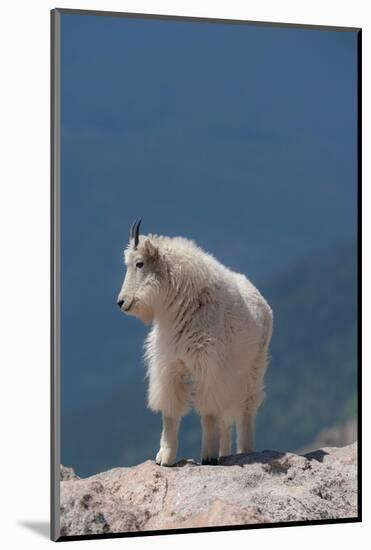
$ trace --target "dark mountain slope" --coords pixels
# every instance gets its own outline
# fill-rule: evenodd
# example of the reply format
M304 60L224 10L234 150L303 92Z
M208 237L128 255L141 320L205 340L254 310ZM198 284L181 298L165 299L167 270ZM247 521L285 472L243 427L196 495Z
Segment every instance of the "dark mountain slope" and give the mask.
M262 285L262 290L271 304L274 312L274 335L271 348L271 363L267 375L267 399L258 420L258 444L271 447L294 449L304 445L323 427L339 422L355 412L356 396L356 357L357 353L356 338L357 329L356 278L356 246L348 244L323 252L309 255L286 272Z

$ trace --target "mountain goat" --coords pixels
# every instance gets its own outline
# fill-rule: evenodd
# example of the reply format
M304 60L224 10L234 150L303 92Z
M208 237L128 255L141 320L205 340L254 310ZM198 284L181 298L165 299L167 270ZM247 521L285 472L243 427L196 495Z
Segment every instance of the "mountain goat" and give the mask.
M152 411L162 412L163 428L156 463L166 466L172 465L176 459L180 419L192 405L201 416L202 432L202 464L217 464L218 457L231 454L231 427L236 423L237 453L245 453L253 450L254 425L257 411L264 397L263 379L267 366L267 354L272 332L272 311L263 297L244 275L233 272L187 238L151 235L139 235L140 219L131 226L129 242L124 254L127 271L117 302L120 309L127 314L133 315L145 323L153 323L145 345L145 355L149 376L148 404Z

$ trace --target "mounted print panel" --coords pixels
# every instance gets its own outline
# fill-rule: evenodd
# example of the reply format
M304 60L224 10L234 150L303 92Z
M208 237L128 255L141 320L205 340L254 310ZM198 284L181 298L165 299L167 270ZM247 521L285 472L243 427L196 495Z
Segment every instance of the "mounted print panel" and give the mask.
M357 442L360 431L359 291L360 119L361 29L53 9L52 14L52 447L52 539L62 540L360 521L360 468Z

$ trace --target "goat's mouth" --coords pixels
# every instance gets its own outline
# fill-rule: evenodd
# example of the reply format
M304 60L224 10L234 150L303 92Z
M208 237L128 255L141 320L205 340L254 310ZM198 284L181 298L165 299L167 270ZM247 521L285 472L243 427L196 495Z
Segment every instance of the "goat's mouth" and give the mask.
M123 310L125 313L130 311L135 301L133 298L130 303L125 307L124 306Z

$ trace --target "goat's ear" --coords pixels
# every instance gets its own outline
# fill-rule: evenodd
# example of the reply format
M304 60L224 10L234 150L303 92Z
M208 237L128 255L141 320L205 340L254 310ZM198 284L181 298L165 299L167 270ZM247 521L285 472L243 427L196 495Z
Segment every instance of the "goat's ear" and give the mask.
M159 250L158 249L151 240L152 239L148 238L145 240L144 247L144 254L154 260L158 259L159 254Z

